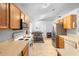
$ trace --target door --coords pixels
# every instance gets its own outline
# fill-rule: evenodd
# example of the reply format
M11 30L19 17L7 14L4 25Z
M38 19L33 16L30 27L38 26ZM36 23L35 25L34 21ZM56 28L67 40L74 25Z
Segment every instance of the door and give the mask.
M20 13L20 9L14 4L10 4L10 28L13 29L20 29L20 18L21 14Z
M0 29L8 29L9 27L9 4L5 3L0 3Z

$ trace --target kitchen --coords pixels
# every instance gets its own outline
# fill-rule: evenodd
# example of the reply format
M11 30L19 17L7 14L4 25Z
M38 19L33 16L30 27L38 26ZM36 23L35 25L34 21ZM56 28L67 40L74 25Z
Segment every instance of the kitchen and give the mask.
M78 50L79 46L79 39L78 41L79 35L79 18L78 20L79 16L79 3L0 3L0 56L79 56L79 48Z

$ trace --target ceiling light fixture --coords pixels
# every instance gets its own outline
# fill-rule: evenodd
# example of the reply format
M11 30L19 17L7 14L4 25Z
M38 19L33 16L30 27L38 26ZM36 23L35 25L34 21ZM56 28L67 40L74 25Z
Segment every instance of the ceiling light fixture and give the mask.
M41 14L40 19L44 19L46 17L45 13L44 15L42 15Z
M62 16L57 16L60 18Z
M49 3L45 3L41 6L44 8L47 8L50 4Z

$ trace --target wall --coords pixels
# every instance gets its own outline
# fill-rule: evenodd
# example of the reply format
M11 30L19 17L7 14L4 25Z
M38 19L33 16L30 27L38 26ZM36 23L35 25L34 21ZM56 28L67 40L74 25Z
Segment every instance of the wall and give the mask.
M47 31L48 32L52 32L52 21L36 21L32 22L32 32L39 31L43 32L43 36L47 37L46 36Z
M26 34L24 30L18 30L17 32L17 30L13 32L13 38L15 41L19 39L24 37L25 35Z
M25 31L20 30L22 31L18 30L19 31L13 30L0 30L0 42L8 40L13 40L12 34L15 33L16 36L14 37L17 38L22 37L24 32Z
M77 9L77 35L79 35L79 9Z
M53 26L52 25L52 21L46 21L46 32L52 32Z
M76 30L77 31L76 29L69 29L71 30L67 30L67 35L76 35L77 34Z
M39 31L43 32L44 37L45 35L46 29L46 25L44 21L36 21L32 22L32 32Z
M12 35L13 31L11 30L0 30L0 41L4 41L7 40L12 39Z

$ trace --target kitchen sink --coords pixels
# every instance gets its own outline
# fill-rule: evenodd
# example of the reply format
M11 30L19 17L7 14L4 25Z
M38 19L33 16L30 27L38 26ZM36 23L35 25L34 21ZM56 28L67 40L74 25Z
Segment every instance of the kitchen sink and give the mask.
M25 40L22 38L18 39L21 40Z
M26 38L21 38L18 40L25 40L26 41L30 39Z
M25 41L29 40L30 39L25 39Z

